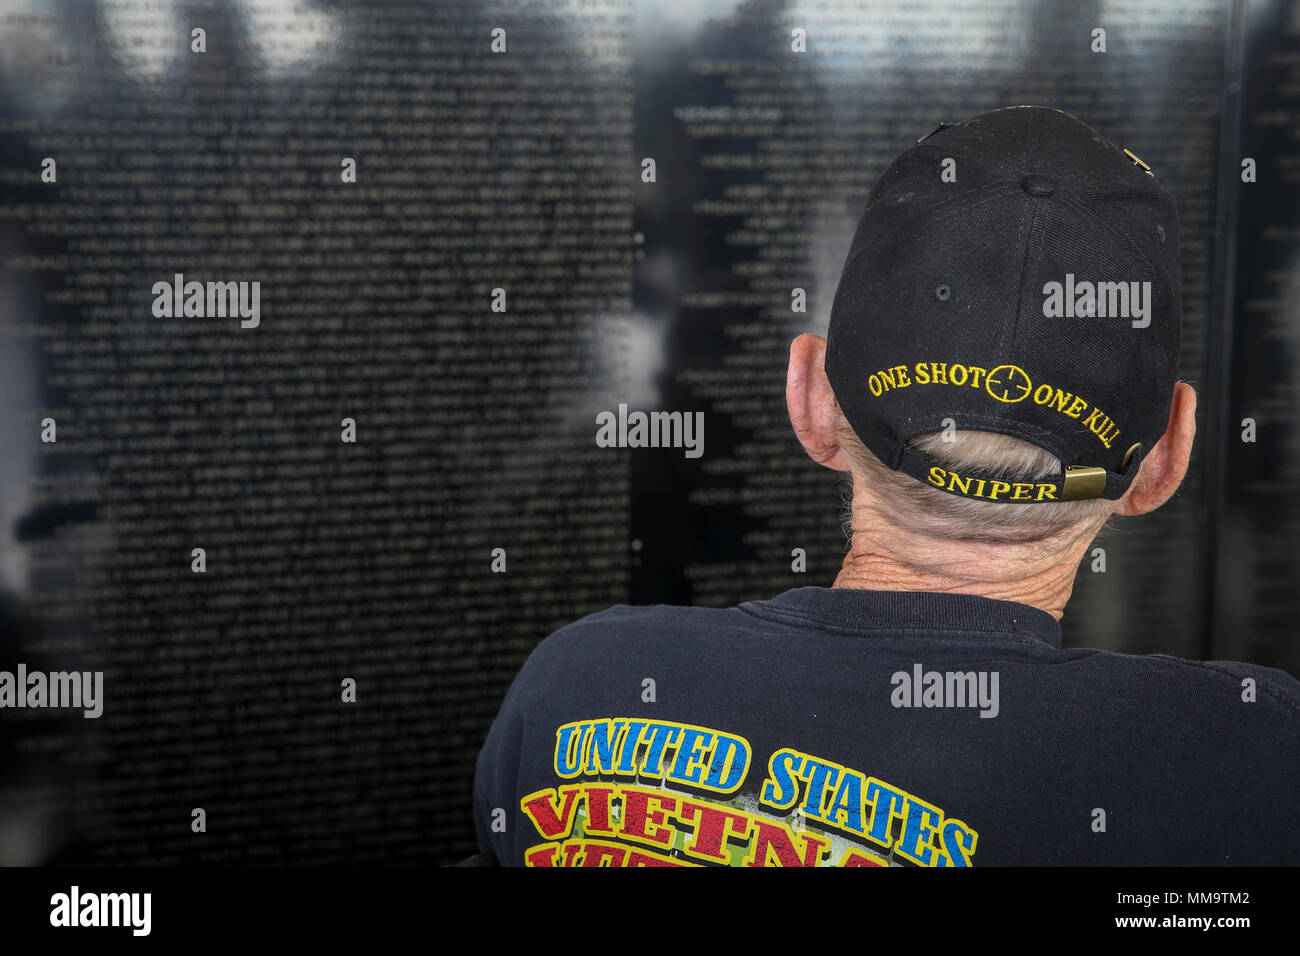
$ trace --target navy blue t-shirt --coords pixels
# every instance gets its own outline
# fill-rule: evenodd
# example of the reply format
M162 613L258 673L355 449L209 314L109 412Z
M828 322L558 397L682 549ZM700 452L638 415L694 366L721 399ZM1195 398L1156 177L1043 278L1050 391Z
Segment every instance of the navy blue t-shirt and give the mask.
M729 609L617 606L560 629L540 644L517 675L480 754L473 790L479 848L505 865L561 866L744 865L1294 865L1300 848L1300 682L1282 670L1228 662L1195 662L1164 655L1137 656L1090 649L1062 649L1060 625L1051 615L1027 605L971 595L804 587Z

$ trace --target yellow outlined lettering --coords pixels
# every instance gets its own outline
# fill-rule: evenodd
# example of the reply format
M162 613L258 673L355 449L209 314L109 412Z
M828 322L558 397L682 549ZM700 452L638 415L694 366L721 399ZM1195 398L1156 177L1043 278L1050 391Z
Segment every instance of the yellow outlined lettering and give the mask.
M612 806L619 790L614 784L588 784L580 785L586 808L586 821L583 828L584 835L601 836L617 836L617 829L613 821Z
M609 718L598 718L588 722L591 724L588 734L589 743L584 747L588 757L583 764L585 775L613 775L616 762L618 747L626 721Z
M668 816L675 811L678 801L676 796L645 788L620 788L623 795L622 829L619 836L658 846L669 847L673 845L676 832L675 828L666 824ZM659 802L659 807L650 807L651 801ZM654 826L653 834L648 830L648 826Z
M694 858L719 863L726 863L729 859L728 847L736 840L747 846L755 817L738 809L717 806L706 802L683 801L675 817L683 826L683 832L691 832L691 838L684 843L683 851ZM737 831L736 825L743 827Z
M592 722L585 720L564 724L556 729L556 747L554 757L554 768L557 775L563 779L573 779L581 774L585 763L588 735L585 729ZM561 765L561 754L564 761Z
M804 755L789 748L782 748L771 755L768 762L768 776L760 790L760 803L782 810L787 810L793 807L799 796L800 786L794 781L804 761ZM783 769L779 779L777 775L777 758L781 758ZM790 767L791 760L798 760L797 766Z
M665 779L700 786L707 760L717 743L717 735L712 731L694 727L683 726L681 740L677 748L676 757ZM701 749L701 741L708 741Z
M887 860L869 852L858 848L849 848L845 852L837 866L842 867L888 867Z
M938 848L932 842L939 833L944 821L943 810L908 793L906 817L900 839L894 848L894 852L922 866L931 867L937 864ZM932 817L934 822L930 823L925 820L927 816Z
M975 853L979 834L962 821L955 818L948 818L943 822L941 830L943 847L940 851L940 859L935 865L940 866L948 866L967 867L971 866L970 857Z
M806 782L803 812L808 816L821 822L826 820L824 807L846 772L846 768L834 762L804 754L804 760L797 775ZM818 807L811 807L813 797L813 782L820 776ZM825 772L819 775L818 770L824 768Z
M871 819L864 836L888 850L893 844L893 824L896 819L903 819L908 796L905 792L897 789L874 777L868 777L864 790L865 804L872 806ZM887 797L887 802L882 806L880 797Z
M781 866L786 867L815 867L830 851L829 840L814 835L807 831L796 834L785 823L756 819L752 850L744 859L743 866L750 867Z
M576 814L575 801L582 795L583 785L570 785L557 789L549 788L537 791L522 798L520 803L521 809L530 819L541 835L552 840L565 838L571 833ZM556 811L561 799L563 799L562 809Z

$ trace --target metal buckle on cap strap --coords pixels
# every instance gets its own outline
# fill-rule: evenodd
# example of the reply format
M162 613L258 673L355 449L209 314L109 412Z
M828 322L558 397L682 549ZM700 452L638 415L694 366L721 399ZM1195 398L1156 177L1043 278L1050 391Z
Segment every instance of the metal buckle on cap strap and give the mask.
M1107 472L1103 467L1068 465L1064 468L1065 476L1062 485L1061 501L1067 501L1100 498L1106 492Z

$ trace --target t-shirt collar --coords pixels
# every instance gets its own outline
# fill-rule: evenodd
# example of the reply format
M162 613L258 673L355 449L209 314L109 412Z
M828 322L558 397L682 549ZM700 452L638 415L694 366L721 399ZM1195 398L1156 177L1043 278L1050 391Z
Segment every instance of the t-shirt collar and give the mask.
M762 617L831 630L846 630L865 634L911 632L976 640L1016 640L1037 642L1059 649L1063 640L1060 623L1046 611L1025 604L976 595L942 592L886 591L810 586L789 590L769 600L747 602L739 606L745 611Z

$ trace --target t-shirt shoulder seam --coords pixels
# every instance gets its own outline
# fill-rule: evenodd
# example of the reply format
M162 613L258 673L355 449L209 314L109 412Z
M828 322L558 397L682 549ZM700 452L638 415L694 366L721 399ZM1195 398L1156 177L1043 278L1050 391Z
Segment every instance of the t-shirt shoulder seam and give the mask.
M1257 680L1257 686L1273 700L1296 717L1300 719L1300 700L1285 690L1273 684L1267 675L1263 674L1244 675L1217 662L1209 661L1197 661L1166 654L1155 654L1148 656L1171 663L1206 670L1239 680L1243 676L1250 676ZM1249 668L1255 668L1264 666L1240 662L1233 662Z

